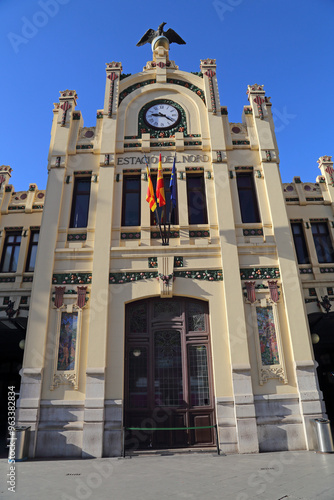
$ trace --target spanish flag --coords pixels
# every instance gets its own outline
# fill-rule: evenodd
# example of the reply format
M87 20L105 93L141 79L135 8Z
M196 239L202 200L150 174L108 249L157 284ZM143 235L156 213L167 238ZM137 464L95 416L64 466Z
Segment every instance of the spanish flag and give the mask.
M148 166L147 167L148 187L147 191L146 200L149 204L149 206L152 212L153 212L156 210L157 206L155 197L154 192L153 184L151 178Z
M166 205L166 201L165 197L164 186L163 174L162 167L161 154L160 152L159 159L158 172L156 188L156 195L157 201L160 207Z

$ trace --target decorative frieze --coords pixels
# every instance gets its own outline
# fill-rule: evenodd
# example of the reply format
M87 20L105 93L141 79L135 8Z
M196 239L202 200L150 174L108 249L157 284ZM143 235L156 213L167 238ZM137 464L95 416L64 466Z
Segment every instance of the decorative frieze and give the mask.
M183 257L179 256L174 256L174 268L178 268L183 267Z
M243 235L246 236L263 236L263 229L261 228L250 228L248 229L243 229Z
M122 232L121 235L121 239L124 240L139 240L141 236L141 232L140 231L138 232Z
M41 210L45 207L42 205L34 205L33 204L32 209L37 210Z
M96 118L99 119L103 119L103 113L104 112L101 111L97 112L97 114Z
M152 144L151 142L151 147L167 147L172 146L175 144L172 142L153 142Z
M76 150L86 150L93 149L93 145L89 144L85 144L81 145L77 145L76 147Z
M80 120L81 115L80 112L73 112L72 116L73 118L73 120Z
M81 272L79 273L67 273L53 274L52 281L53 284L90 284L92 281L92 274L88 272Z
M157 261L157 257L149 257L148 260L148 267L151 268L157 268L158 264Z
M74 173L75 177L77 175L91 175L92 173L92 171L91 170L87 170L85 171L75 171Z
M309 268L299 268L300 275L301 274L311 274L313 272L311 267Z
M134 272L126 273L119 272L117 273L110 273L109 276L109 283L112 284L120 284L127 283L144 280L149 279L158 278L158 272L138 272L132 273Z
M185 146L189 146L202 145L202 142L200 141L185 141L184 144Z
M328 267L322 268L321 266L320 271L320 272L324 274L329 273L334 273L334 267Z
M280 276L280 272L278 268L273 267L271 268L267 267L265 268L241 268L240 271L240 275L242 280L257 279L272 279L279 278Z
M87 233L72 234L72 233L67 235L67 241L86 241L87 237Z
M204 171L204 168L202 167L185 167L186 172L192 172L197 171L195 172L200 172Z
M145 81L134 84L133 85L128 87L121 92L119 98L119 105L120 105L123 99L128 95L134 91L142 87L152 84L156 83L156 81L155 79L151 80L153 79L149 80L145 80Z
M208 230L201 230L197 231L189 231L189 237L192 238L203 238L210 237L210 231Z
M172 230L170 231L169 232L169 238L178 238L180 237L179 232L180 231ZM161 236L159 231L152 231L151 234L151 239L159 239Z
M219 270L200 270L178 271L174 271L174 277L177 278L186 278L211 281L222 281L223 279L223 273L221 269L217 269Z
M141 143L125 143L124 146L124 148L134 148L141 147Z
M307 197L306 196L306 201L313 202L322 202L325 200L321 197L311 198Z
M286 202L299 202L299 198L286 198L286 200L285 198Z
M23 206L21 205L17 205L19 206L9 206L8 209L10 211L20 210L24 210L25 208L24 204Z
M250 141L246 140L233 140L232 143L234 145L250 145Z
M29 283L33 282L33 276L24 276L22 280L23 283Z
M15 282L15 277L0 277L0 283L4 283Z

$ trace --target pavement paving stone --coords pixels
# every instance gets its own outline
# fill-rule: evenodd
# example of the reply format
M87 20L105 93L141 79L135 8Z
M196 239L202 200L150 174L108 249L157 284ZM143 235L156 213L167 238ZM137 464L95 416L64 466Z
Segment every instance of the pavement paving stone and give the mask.
M167 499L184 500L222 500L334 500L334 454L323 455L312 452L279 452L248 455L235 455L219 456L210 453L174 454L163 456L161 454L122 459L112 458L81 460L31 460L16 464L16 494L7 490L6 477L8 470L7 459L0 459L0 500L6 500L15 498L21 500L131 500L163 500Z

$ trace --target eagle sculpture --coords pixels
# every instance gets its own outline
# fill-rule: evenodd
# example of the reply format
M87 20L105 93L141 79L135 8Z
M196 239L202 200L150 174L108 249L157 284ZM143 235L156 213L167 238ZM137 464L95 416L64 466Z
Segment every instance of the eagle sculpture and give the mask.
M186 43L173 29L169 29L166 31L162 30L167 23L163 22L159 26L157 30L150 29L149 28L136 45L141 46L147 43L151 43L156 37L160 36L164 36L168 39L169 43L186 44Z

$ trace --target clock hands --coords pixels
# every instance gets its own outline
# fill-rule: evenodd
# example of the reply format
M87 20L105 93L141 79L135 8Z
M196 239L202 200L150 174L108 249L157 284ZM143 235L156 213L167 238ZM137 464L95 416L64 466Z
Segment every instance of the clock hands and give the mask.
M158 117L164 117L171 121L173 121L173 118L168 117L167 115L163 114L160 112L158 113L152 113L151 116Z

